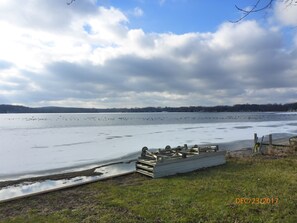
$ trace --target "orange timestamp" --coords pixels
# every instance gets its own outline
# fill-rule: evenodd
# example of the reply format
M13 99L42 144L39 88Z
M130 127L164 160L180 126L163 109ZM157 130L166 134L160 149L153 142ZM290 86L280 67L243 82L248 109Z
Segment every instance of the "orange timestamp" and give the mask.
M243 197L241 198L236 198L235 200L235 204L262 204L260 205L267 204L278 204L279 200L277 197L268 197L258 198L260 197L250 198Z

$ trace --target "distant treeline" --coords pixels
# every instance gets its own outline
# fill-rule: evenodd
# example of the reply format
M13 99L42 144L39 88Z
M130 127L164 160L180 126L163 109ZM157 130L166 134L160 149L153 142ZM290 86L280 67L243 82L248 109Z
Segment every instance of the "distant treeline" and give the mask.
M0 113L97 113L120 112L278 112L297 111L297 103L289 103L287 104L238 104L231 106L214 106L210 107L200 106L178 107L155 107L133 108L108 108L104 109L88 108L58 107L40 107L34 108L17 105L0 105Z

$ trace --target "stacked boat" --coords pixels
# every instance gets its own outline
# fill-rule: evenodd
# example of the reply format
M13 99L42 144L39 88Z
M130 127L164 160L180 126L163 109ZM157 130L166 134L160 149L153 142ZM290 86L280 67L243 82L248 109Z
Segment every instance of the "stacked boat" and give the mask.
M148 176L154 178L158 178L166 176L174 175L180 173L184 173L193 171L198 169L221 165L226 163L225 155L227 151L219 151L219 147L217 145L209 146L200 146L196 145L189 147L185 144L184 146L179 146L175 148L171 148L170 146L167 146L163 149L154 150L150 150L146 147L142 148L141 156L138 159L136 163L136 170L137 172Z

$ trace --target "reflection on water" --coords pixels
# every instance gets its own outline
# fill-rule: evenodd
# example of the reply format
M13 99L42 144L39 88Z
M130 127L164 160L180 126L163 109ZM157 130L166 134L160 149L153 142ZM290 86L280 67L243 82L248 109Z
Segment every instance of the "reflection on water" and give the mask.
M114 176L134 172L135 170L135 162L130 162L132 163L127 163L117 164L98 168L94 171L97 173L102 173L102 175L92 176L81 176L68 179L56 180L48 180L36 182L26 182L18 184L11 186L4 187L0 189L0 201L4 201L24 196L28 196L40 193L44 191L60 189L80 185L86 183L105 179Z

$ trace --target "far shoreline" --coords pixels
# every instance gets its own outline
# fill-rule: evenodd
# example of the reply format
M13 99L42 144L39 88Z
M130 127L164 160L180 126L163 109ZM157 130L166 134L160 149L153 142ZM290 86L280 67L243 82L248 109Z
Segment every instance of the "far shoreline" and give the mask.
M115 113L129 113L133 112L137 113L150 112L291 112L297 112L297 103L278 104L274 103L275 104L243 104L227 105L205 106L191 106L169 107L158 107L154 106L146 107L122 108L91 108L69 107L48 106L46 107L29 107L21 105L0 104L0 114L3 113Z

